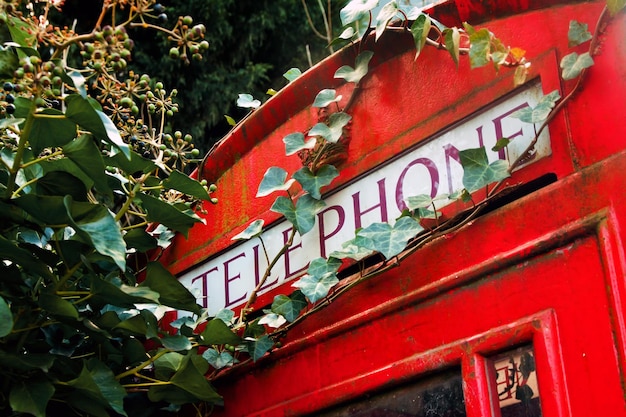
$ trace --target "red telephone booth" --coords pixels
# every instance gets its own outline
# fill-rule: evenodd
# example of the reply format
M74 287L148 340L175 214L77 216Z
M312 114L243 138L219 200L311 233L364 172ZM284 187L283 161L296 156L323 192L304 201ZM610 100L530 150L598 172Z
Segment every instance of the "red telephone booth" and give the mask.
M524 48L531 65L527 83L515 88L512 69L471 68L468 58L462 56L457 67L445 51L425 47L417 61L412 37L401 31L388 31L376 41L369 39L363 47L374 52L362 90L351 107L350 143L340 176L325 190L327 207L319 212L311 236L296 239L261 292L255 306L269 305L276 294L293 292L292 282L304 273L310 260L325 255L370 222L394 219L402 210L403 198L408 192L447 193L459 183L458 151L483 145L489 150L501 136L512 138L509 151L490 151L490 159L513 159L535 134L510 116L517 109L536 105L541 96L555 90L564 98L577 81L562 81L559 61L573 50L583 54L588 46L568 47L567 33L571 20L588 24L590 32L598 31L601 45L579 91L557 113L539 138L535 154L505 182L511 191L481 216L420 248L384 273L359 283L321 311L290 329L279 347L257 361L226 372L215 381L226 407L214 411L217 416L542 416L626 416L626 281L626 173L626 15L600 18L605 2L450 0L429 8L428 13L446 25L458 26L466 21L477 27L486 27L507 43ZM235 244L231 239L255 219L265 219L267 242L287 240L288 226L270 209L272 197L255 198L257 187L267 168L278 165L292 173L302 166L298 158L284 156L283 136L312 128L320 114L310 106L319 90L332 87L340 94L353 88L332 76L341 65L354 65L355 47L347 47L302 75L256 111L222 143L202 168L204 177L216 183L221 203L208 211L207 224L192 228L188 240L178 238L162 259L213 313L224 307L240 309L258 281L259 245L253 241Z

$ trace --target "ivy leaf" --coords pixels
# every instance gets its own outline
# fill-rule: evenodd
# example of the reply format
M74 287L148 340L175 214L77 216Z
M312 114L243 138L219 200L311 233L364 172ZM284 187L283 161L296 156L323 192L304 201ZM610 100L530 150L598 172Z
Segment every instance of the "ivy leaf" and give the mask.
M315 199L321 199L321 188L331 183L339 174L338 170L333 165L324 165L314 174L308 167L304 167L294 173L293 178L301 184L302 188L310 194Z
M417 221L410 217L402 217L392 226L387 223L375 223L359 231L355 239L355 244L380 252L387 260L400 253L406 248L408 241L424 229Z
M285 143L286 151L286 155L289 156L294 154L302 150L309 149L314 149L317 140L310 140L307 142L304 141L305 135L299 132L297 132L288 135L283 138L283 142Z
M350 26L344 29L340 35L336 38L328 45L329 47L350 40L356 33L356 31L354 27Z
M39 154L44 148L51 147L60 147L68 143L77 136L77 127L76 123L64 117L63 112L53 109L45 109L36 113L33 121L31 130L28 136L28 142L32 145L34 153Z
M186 287L181 284L161 263L152 261L147 264L146 275L145 280L141 282L140 287L148 287L152 290L158 292L160 296L159 300L161 304L174 308L189 311L199 315L202 309L197 304L195 298Z
M224 308L219 311L215 315L214 319L219 319L223 321L224 323L228 325L228 324L233 323L234 315L235 317L234 311L229 309Z
M339 68L334 74L334 78L340 78L352 83L358 84L363 77L368 73L368 66L369 62L373 56L373 51L364 51L358 55L355 62L355 68L345 65Z
M39 380L37 381L29 380L28 385L20 383L12 387L9 397L10 406L13 412L33 414L36 417L45 417L47 404L52 397L55 391L53 384L46 380Z
M283 74L283 77L289 81L287 82L292 82L302 74L301 70L297 68L291 68Z
M37 43L37 35L33 33L29 25L20 19L7 13L5 15L8 21L6 24L11 36L11 39L22 47L36 47Z
M407 198L407 207L411 210L415 210L418 217L422 219L434 219L438 217L439 213L433 210L432 209L435 201L447 198L447 195L443 196L438 196L434 198L427 194L420 194L422 195L412 196Z
M375 40L378 40L385 30L390 20L395 16L398 11L398 6L395 0L392 0L383 6L379 12L376 18L376 36Z
M225 118L227 122L230 126L236 126L237 123L234 118L228 115L224 115Z
M271 311L284 317L289 322L293 322L298 317L300 313L307 305L305 297L301 291L296 291L290 296L280 295L276 295L271 306Z
M476 68L481 67L489 63L490 59L492 34L488 29L484 28L476 30L470 25L464 22L465 31L469 34L470 45L469 56L471 68Z
M39 306L44 310L54 315L76 319L78 318L78 312L73 304L66 300L52 293L42 292L39 297Z
M67 385L72 387L83 396L95 402L100 405L105 406L124 416L127 416L123 404L123 400L126 395L126 391L115 378L113 373L110 368L95 358L93 358L83 364L82 370L79 376L75 379L67 382Z
M107 141L113 145L123 153L126 158L130 160L130 150L128 146L122 139L114 123L101 111L94 108L89 100L77 94L70 94L64 99L67 105L67 109L65 116L70 120L88 130L94 134L99 139Z
M372 9L378 5L378 0L355 0L348 2L348 4L340 10L340 16L343 27L348 24L359 20L365 15L369 14Z
M499 181L510 176L508 169L508 165L507 161L501 160L497 160L490 164L484 147L464 150L459 152L460 160L464 170L463 177L463 186L470 192L486 187L490 183Z
M414 59L417 59L424 47L426 43L431 27L431 20L429 16L423 13L421 13L414 22L411 27L411 32L414 39L416 50L416 54Z
M263 310L266 314L259 319L258 323L262 325L266 325L274 328L278 328L288 321L282 315L274 313L270 310Z
M261 234L264 223L264 220L260 219L254 221L243 231L230 239L232 240L248 240Z
M186 351L192 348L191 340L190 342L189 338L182 335L176 335L174 336L168 336L161 338L161 342L163 346L167 349L174 351Z
M252 95L248 94L239 94L238 99L236 103L238 107L244 108L255 109L259 107L260 107L261 103L259 100L254 99Z
M495 152L497 152L507 147L511 141L507 138L499 138L496 143L492 148L491 150Z
M241 343L240 337L236 334L233 331L222 319L216 317L208 322L205 328L201 334L202 345L218 345L229 344L235 346Z
M291 179L286 182L287 172L283 168L277 167L270 167L266 172L259 186L256 197L264 197L276 191L285 191L289 189L295 180Z
M209 201L210 197L206 189L196 180L177 170L173 170L168 177L162 183L165 188L169 189L173 189L199 199Z
M315 223L315 215L325 206L325 202L315 199L310 194L305 194L299 198L295 206L294 205L291 199L283 196L278 197L270 209L270 210L284 215L287 220L292 223L300 235L302 236L312 229Z
M71 196L66 196L63 200L64 205L71 225L82 238L92 243L97 252L113 259L117 266L124 271L126 264L126 246L119 226L109 210L104 205L77 202L73 202Z
M63 147L63 153L93 181L97 190L103 193L110 193L111 191L108 183L108 179L105 173L105 167L101 152L97 146L89 135L83 135Z
M611 16L613 16L616 14L626 6L626 0L607 0L606 4Z
M148 194L138 193L137 197L141 202L141 204L146 211L148 221L162 224L173 230L180 232L186 237L189 229L195 224L203 221L196 214L190 211L181 211L176 207Z
M577 46L586 42L592 39L592 34L588 30L588 24L578 22L574 20L569 21L568 40L568 46L571 47Z
M451 28L446 28L443 32L445 43L446 50L449 52L457 67L459 62L460 46L460 33L457 27Z
M560 67L562 68L562 78L565 80L569 80L575 78L585 69L591 67L594 63L593 59L588 52L578 55L575 51L563 57L560 63Z
M328 125L320 122L315 125L308 133L309 136L320 136L329 142L336 144L343 134L343 128L350 122L351 118L349 114L342 112L337 112L328 117Z
M336 285L339 281L335 272L329 272L319 277L307 274L291 285L301 290L301 291L312 304L323 298L326 297L331 288Z
M308 274L319 278L329 273L337 273L342 264L341 260L331 256L327 259L321 258L317 258L311 261L307 270Z
M4 337L11 333L13 326L13 318L12 313L9 306L3 297L0 296L0 337Z
M212 348L208 348L201 356L212 366L216 369L221 369L225 367L234 365L234 364L240 362L232 356L229 351L225 351L219 352Z
M373 254L375 252L372 250L355 244L354 238L350 240L345 242L344 242L341 249L334 251L330 253L329 257L340 259L350 258L358 261Z
M140 228L136 228L128 231L124 234L124 240L126 243L127 248L131 248L135 249L140 252L146 252L152 249L158 248L158 241L151 234L147 233L144 229Z
M194 397L199 400L206 401L213 404L222 404L222 398L218 395L203 374L207 371L203 368L208 368L207 361L197 355L186 355L181 364L181 368L173 376L170 381L173 385L185 391ZM204 362L204 367L202 367L199 361Z
M273 347L274 343L267 335L263 335L258 338L246 338L246 344L248 348L248 351L254 362L255 362L259 359Z
M517 118L522 121L528 123L540 123L547 119L547 118L554 107L556 102L560 99L560 95L557 89L542 97L539 102L534 108L528 107L523 108L511 114L511 117Z
M342 96L336 96L336 90L332 89L322 89L317 95L312 106L318 108L323 108L333 103L341 101Z

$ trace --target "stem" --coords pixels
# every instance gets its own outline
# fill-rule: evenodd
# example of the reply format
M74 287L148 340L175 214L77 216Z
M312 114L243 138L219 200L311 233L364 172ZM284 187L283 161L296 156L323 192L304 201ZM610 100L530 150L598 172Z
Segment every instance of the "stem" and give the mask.
M21 132L17 150L14 158L13 165L10 170L10 175L7 184L5 198L10 199L13 194L17 174L21 167L21 163L26 149L28 140L34 121L34 114L37 108L36 103L38 96L37 94L33 100L25 122L23 131Z
M149 359L143 362L137 366L133 368L115 376L115 380L120 380L128 376L134 375L143 369L151 364L156 360L167 353L173 352L168 349L163 349L157 353Z

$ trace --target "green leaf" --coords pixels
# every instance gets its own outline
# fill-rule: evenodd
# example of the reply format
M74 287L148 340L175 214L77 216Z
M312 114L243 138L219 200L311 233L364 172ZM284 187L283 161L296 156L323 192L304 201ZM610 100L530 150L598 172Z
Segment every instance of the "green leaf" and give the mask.
M13 75L15 70L17 69L19 60L15 52L10 48L0 48L0 75L4 78L11 78ZM4 119L7 120L12 120L10 119Z
M4 337L10 334L13 328L13 318L12 313L9 306L3 297L0 296L0 337Z
M312 106L318 108L324 108L328 106L333 103L339 102L343 96L336 96L336 90L332 89L322 89L317 95Z
M317 258L311 261L307 270L308 274L314 277L320 278L325 275L329 273L337 273L342 264L340 260L332 256L327 259L321 258Z
M469 35L470 45L469 56L471 68L476 68L484 66L490 62L492 33L488 29L484 28L476 30L468 24L464 23L465 30Z
M329 257L340 259L350 258L358 261L373 254L374 252L373 250L360 246L355 243L354 239L342 243L342 249L334 251L330 253Z
M321 188L330 184L339 174L338 170L333 165L324 165L314 174L308 167L304 167L294 173L293 178L301 184L302 188L310 194L315 199L321 199Z
M539 123L545 121L554 107L556 102L560 99L560 95L557 89L542 97L537 105L533 108L529 106L521 109L511 114L511 117L517 118L522 121L528 123Z
M67 382L68 385L74 388L77 392L101 405L105 406L122 415L127 416L124 410L123 401L126 394L125 390L116 379L110 368L95 358L93 358L83 364L83 368L78 378Z
M289 81L290 82L294 81L297 78L301 75L301 71L297 68L291 68L283 74L283 77Z
M492 148L491 150L495 152L497 152L507 147L511 141L507 138L499 138L496 143Z
M375 223L359 231L355 239L355 244L382 253L385 258L389 259L399 254L406 248L408 241L422 231L423 229L417 221L410 217L402 217L392 226L387 223Z
M225 367L233 365L239 361L232 356L229 351L225 351L219 352L212 348L208 348L201 356L212 366L216 369L221 369Z
M572 19L569 24L568 37L568 46L571 47L577 46L586 42L592 39L592 34L588 30L588 24L578 22Z
M62 112L54 109L45 109L36 113L34 117L31 130L28 136L28 140L33 148L34 153L39 154L44 148L53 147L60 147L72 141L77 135L77 127L75 123L64 116Z
M92 243L94 247L100 254L111 257L120 269L124 271L126 264L126 246L119 225L110 212L105 206L86 203L73 202L71 196L66 196L63 201L69 218L69 222L80 236L87 241Z
M155 369L155 376L159 379L170 379L174 373L175 373L180 369L184 359L185 355L177 352L168 352L163 354L154 361Z
M2 253L3 260L11 261L25 270L39 275L53 280L53 276L46 264L40 260L29 251L22 249L12 242L0 235L0 253Z
M161 304L174 308L190 311L196 314L201 314L201 308L196 302L195 298L184 285L179 282L164 266L157 262L149 262L147 265L145 280L140 284L140 287L148 287L154 291L158 292L160 296L159 300Z
M435 200L440 199L439 197L432 198L427 194L420 194L422 195L412 196L407 198L407 207L411 210L415 210L418 217L422 219L437 218L439 213L433 210L433 205Z
M128 249L132 248L140 252L146 252L157 247L159 242L151 235L141 228L135 228L128 231L124 236L124 240Z
M236 126L237 124L237 123L234 118L228 115L224 115L225 118L227 122L230 126Z
M249 337L246 341L246 345L248 346L248 350L254 362L255 362L259 359L273 347L274 343L266 334L258 338L250 340Z
M76 319L78 318L78 312L76 308L73 304L66 300L54 294L50 293L42 292L39 296L39 305L42 309L47 311L51 314Z
M305 234L312 229L315 223L315 216L326 204L322 201L318 200L307 194L305 194L299 198L295 206L294 205L291 199L283 196L278 197L270 209L270 210L284 215L286 219L292 223L301 236Z
M30 353L27 355L21 354L17 355L8 353L3 350L0 350L0 365L6 368L14 369L18 371L30 371L39 369L40 371L48 372L52 366L55 360L55 356L51 354L44 354Z
M335 272L330 272L318 277L307 274L291 285L294 287L299 288L309 301L313 303L327 296L331 288L336 285L339 281Z
M28 384L18 383L11 388L9 399L10 405L13 412L33 414L36 417L45 417L47 404L52 397L55 391L53 384L47 380L35 380L29 379Z
M134 336L138 336L145 337L148 330L146 323L144 319L141 315L136 315L121 321L113 326L112 330L123 330L126 332L122 332L125 336L128 332Z
M593 59L588 52L579 55L575 52L573 52L563 57L560 63L560 67L562 68L562 78L565 80L569 80L577 77L585 69L591 67L594 63Z
M302 150L309 149L313 149L316 144L316 140L312 139L307 142L304 141L305 135L299 132L298 132L287 135L282 139L285 144L286 150L286 155L289 156L294 154Z
M240 337L236 334L233 331L224 321L219 318L214 318L207 323L206 327L201 334L201 340L203 345L218 345L229 344L235 346L241 343Z
M464 150L459 152L461 163L464 171L463 178L463 186L470 192L483 188L493 182L497 182L510 176L508 169L508 163L504 160L497 160L490 164L487 157L486 151L484 147Z
M145 303L158 302L159 294L153 291L144 291L150 288L137 288L123 285L119 286L103 279L96 275L92 275L90 283L90 293L93 295L90 301L98 305L110 304L116 306L126 308L134 308L137 303Z
M163 385L151 387L148 392L148 396L151 401L165 401L179 405L192 402L205 401L211 404L223 405L223 400L215 391L203 374L209 369L206 360L196 354L184 356L176 373L170 379L171 385Z
M264 197L276 191L285 191L289 189L295 180L291 179L286 182L287 172L283 169L279 167L270 167L266 172L259 186L256 197Z
M266 314L259 319L258 323L262 325L266 325L274 328L278 328L287 322L284 316L274 313L270 310L263 310Z
M10 14L6 14L7 20L6 26L10 32L12 40L17 43L22 47L37 47L37 38L35 32L34 34L29 25L20 19Z
M458 67L459 58L460 40L460 33L457 27L448 28L443 31L446 49L450 54Z
M128 174L143 173L148 173L155 170L157 168L152 160L145 158L131 150L129 158L119 153L111 157L106 159L106 164L118 167Z
M259 107L262 103L258 100L254 99L252 95L248 94L239 94L238 97L237 103L236 103L238 107L245 108L255 109Z
M81 169L94 183L97 190L103 193L111 193L108 183L108 178L105 172L105 167L101 152L97 146L89 135L83 135L63 147L63 153Z
M363 51L357 56L354 69L351 67L346 65L339 68L334 74L334 78L342 78L348 82L352 82L358 84L363 77L368 74L368 66L369 62L374 55L372 51Z
M309 136L320 136L327 140L328 142L335 143L340 139L343 134L343 128L350 122L351 118L349 114L342 112L338 112L331 115L328 120L328 126L324 123L317 123L308 133Z
M173 189L199 199L208 201L212 198L209 195L207 190L196 180L177 170L173 170L168 177L162 183L165 188L169 189Z
M233 320L235 316L234 311L229 309L224 308L219 311L216 314L214 318L222 320L224 323L228 325L228 324L233 323Z
M611 16L614 16L621 10L626 6L626 0L607 0L606 4Z
M307 305L305 297L301 291L295 291L291 296L279 295L275 296L270 309L277 314L281 315L289 322L293 322L298 317L300 313Z
M113 145L118 149L130 160L130 150L127 145L122 139L114 123L101 111L95 109L87 99L77 94L70 94L64 99L67 106L66 117L75 123L89 131L95 135L99 139L107 141Z
M174 206L150 195L142 193L136 194L146 212L148 221L162 224L169 228L182 233L186 237L189 229L196 223L203 221L199 217L192 212L187 211L183 212Z
M192 348L191 340L190 342L189 338L182 335L176 335L174 336L168 336L161 338L161 342L165 348L174 351L186 351Z
M348 2L347 5L340 10L340 15L341 21L344 26L350 23L360 20L364 15L368 15L372 9L378 5L378 0L354 0Z
M378 40L385 30L390 20L395 16L398 11L398 6L395 0L392 0L385 4L381 9L378 14L376 18L376 41Z
M415 59L417 59L424 47L426 43L431 27L431 20L429 16L423 13L421 13L414 22L411 27L411 32L415 42L416 52Z
M260 219L254 221L243 231L230 239L232 240L248 240L261 234L264 223L264 220Z

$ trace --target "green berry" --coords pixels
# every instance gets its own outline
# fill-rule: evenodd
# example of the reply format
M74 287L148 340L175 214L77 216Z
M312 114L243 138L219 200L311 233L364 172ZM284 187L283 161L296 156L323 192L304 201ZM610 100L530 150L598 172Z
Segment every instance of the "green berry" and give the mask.
M177 58L180 56L180 52L178 48L176 47L172 47L169 52L169 56L172 58Z
M182 20L183 24L189 26L193 24L193 18L190 16L185 16Z
M217 186L215 184L211 184L209 187L209 192L215 192L217 190Z
M157 82L155 86L156 89L159 90L163 89L163 83L161 82Z
M211 198L211 200L210 200L212 204L216 204L218 203L218 199L214 197L215 198Z
M196 158L197 157L201 154L200 153L199 149L192 149L191 152L192 157Z

